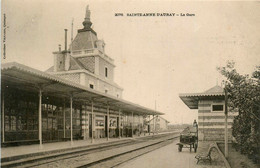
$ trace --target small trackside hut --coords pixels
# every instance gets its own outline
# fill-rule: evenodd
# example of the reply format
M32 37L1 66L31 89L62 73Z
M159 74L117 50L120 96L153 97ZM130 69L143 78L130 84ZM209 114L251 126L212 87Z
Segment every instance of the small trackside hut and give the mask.
M225 106L225 99L224 92L223 88L218 85L204 92L200 93L188 93L180 94L179 96L184 103L191 109L198 109L198 140L205 141L224 141L225 116L224 112ZM233 121L234 117L238 114L237 112L233 112L229 110L228 119L228 129L229 139L230 141L232 137L231 134L231 128Z

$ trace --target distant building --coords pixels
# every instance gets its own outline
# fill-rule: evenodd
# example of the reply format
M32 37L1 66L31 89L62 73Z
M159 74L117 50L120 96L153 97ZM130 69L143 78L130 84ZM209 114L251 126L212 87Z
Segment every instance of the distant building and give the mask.
M225 107L224 94L223 88L220 87L220 86L216 86L204 92L200 93L190 93L180 94L179 96L184 103L191 109L198 109L198 132L199 140L212 141L223 141L224 139L225 117L224 111ZM228 129L229 139L231 139L232 138L231 129L234 117L239 114L236 112L230 112L230 110L229 109L228 116Z
M123 88L122 88L114 82L114 70L115 66L114 64L114 60L105 54L105 44L103 40L99 40L95 31L91 27L92 23L90 20L90 11L87 6L85 18L83 22L83 29L79 29L78 33L70 46L70 50L66 50L66 45L65 47L65 51L59 51L53 52L54 56L54 65L46 71L49 73L83 85L95 90L120 98L122 97Z
M150 120L150 122L151 132L158 131L163 131L168 130L168 123L170 122L160 116L156 116Z

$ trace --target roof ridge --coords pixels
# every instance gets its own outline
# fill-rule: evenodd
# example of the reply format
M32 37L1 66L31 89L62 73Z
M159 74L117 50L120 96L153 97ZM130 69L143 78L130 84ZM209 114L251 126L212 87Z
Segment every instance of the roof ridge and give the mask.
M45 72L52 72L54 68L54 66L51 66L51 67L44 71Z
M210 93L223 92L223 88L221 86L217 85L201 93Z

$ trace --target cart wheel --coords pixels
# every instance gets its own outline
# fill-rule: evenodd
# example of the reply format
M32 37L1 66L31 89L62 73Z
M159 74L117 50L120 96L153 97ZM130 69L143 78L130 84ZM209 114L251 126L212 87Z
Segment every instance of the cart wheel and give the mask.
M197 147L197 142L194 146L194 149L195 153L196 153L198 145Z
M178 150L180 153L182 150L182 145L179 145Z

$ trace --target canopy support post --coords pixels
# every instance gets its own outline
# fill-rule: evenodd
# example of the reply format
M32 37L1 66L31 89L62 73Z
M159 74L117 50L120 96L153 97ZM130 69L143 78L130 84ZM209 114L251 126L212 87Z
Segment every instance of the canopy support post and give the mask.
M121 111L119 108L119 118L118 122L119 120L118 127L119 139L121 139L121 113L120 115Z
M91 118L91 130L92 134L91 139L91 143L94 143L94 119L93 108L94 104L93 106L94 103L92 99L91 104L91 115L92 113Z
M132 137L133 139L133 128L134 120L133 111L132 113L132 124L131 125Z
M73 119L72 118L73 114L72 116L73 108L73 95L71 95L70 98L70 120L71 124L70 122L71 131L70 129L71 139L71 147L73 144Z
M107 105L107 142L109 139L109 105Z
M64 97L63 104L63 136L64 140L66 137L66 116L65 111L66 113L65 108L66 108L65 103L65 99Z
M155 132L155 119L153 114L153 136Z
M43 148L42 143L42 89L40 86L39 91L39 109L38 107L39 114L38 118L39 122L38 125L39 123L39 129L38 127L39 131L39 149L42 149Z

